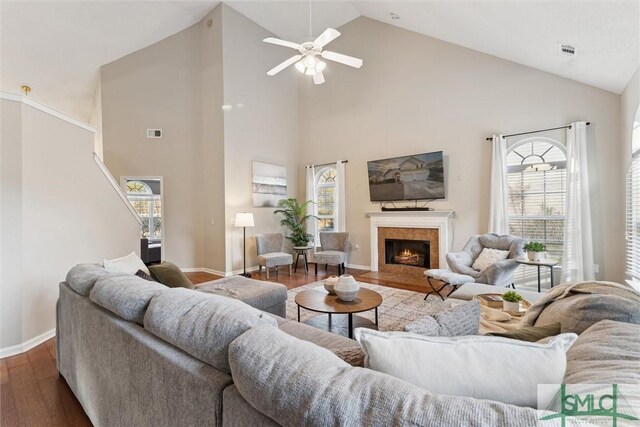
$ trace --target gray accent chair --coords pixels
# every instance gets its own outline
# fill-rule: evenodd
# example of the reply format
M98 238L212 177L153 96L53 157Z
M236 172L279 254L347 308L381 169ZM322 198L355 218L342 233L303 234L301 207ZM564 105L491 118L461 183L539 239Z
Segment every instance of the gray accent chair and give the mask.
M262 267L266 267L266 278L269 279L269 272L270 268L275 268L277 274L279 266L289 265L289 275L291 276L293 257L291 254L283 252L284 248L284 235L281 233L270 233L268 234L259 234L255 235L256 247L258 256L257 257L259 268L259 274L261 273Z
M446 259L449 266L453 272L473 277L476 283L482 283L499 287L504 287L513 286L513 274L519 265L515 258L524 258L524 252L523 247L525 243L524 239L519 237L508 235L499 235L492 233L488 233L483 235L476 235L472 236L463 248L461 252L451 252L446 255ZM484 248L489 248L509 251L508 258L492 265L481 271L478 271L471 267Z
M318 264L325 264L325 272L329 264L337 266L338 276L345 272L346 253L348 248L349 232L319 232L321 248L319 251L314 254L315 266L315 273L317 276L318 268Z

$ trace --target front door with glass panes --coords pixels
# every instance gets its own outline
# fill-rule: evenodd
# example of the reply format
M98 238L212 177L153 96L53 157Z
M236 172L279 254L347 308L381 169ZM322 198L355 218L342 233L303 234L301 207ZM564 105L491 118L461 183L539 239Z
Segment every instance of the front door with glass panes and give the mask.
M163 227L162 200L162 178L156 177L123 177L122 182L123 188L129 201L140 217L142 224L140 233L141 241L141 258L148 263L159 262L161 259Z

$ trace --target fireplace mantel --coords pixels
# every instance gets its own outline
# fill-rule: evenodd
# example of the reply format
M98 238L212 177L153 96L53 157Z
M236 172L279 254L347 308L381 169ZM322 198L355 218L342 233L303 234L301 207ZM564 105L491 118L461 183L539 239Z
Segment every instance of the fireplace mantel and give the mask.
M454 210L436 210L432 211L370 211L365 213L370 219L371 257L371 271L378 271L378 227L385 227L410 228L426 228L438 230L439 251L439 262L440 268L446 268L446 255L450 250L451 246L452 230L452 221L454 214Z

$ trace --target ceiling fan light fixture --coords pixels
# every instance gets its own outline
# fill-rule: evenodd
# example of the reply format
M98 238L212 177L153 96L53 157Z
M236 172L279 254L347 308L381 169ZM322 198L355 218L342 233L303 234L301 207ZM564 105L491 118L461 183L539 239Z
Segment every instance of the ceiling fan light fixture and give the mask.
M302 60L300 61L295 63L295 68L301 73L305 73L305 65L304 65Z
M317 61L314 55L307 55L305 59L304 60L304 65L308 68L314 68L316 65Z
M306 69L305 74L308 75L313 76L317 72L315 68L316 67L310 67Z
M321 72L325 70L326 68L326 63L318 60L315 68L317 72Z

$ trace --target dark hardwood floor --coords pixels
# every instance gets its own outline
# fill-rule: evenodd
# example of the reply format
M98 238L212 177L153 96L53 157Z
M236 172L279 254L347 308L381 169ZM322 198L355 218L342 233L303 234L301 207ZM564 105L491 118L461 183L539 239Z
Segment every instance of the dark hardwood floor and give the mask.
M92 426L90 421L64 379L58 375L55 357L55 339L53 338L24 353L6 358L0 360L0 427L27 426ZM271 272L269 281L281 283L291 289L321 280L337 272L333 266L325 273L324 268L320 268L316 277L312 264L310 270L306 275L301 265L290 277L286 268L282 269L278 274ZM424 288L379 280L359 277L368 271L363 270L347 269L347 273L354 275L360 281L422 292ZM192 282L196 284L221 278L210 273L193 272L186 274ZM267 280L264 272L259 276L257 272L251 273L254 279Z

